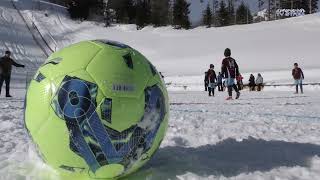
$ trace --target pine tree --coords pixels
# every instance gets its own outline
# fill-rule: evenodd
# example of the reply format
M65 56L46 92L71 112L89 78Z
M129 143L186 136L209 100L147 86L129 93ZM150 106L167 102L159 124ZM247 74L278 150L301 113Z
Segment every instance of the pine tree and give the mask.
M153 0L151 3L151 23L156 27L167 25L168 21L169 4L169 0Z
M134 4L133 0L113 0L113 9L115 9L116 13L116 19L118 23L133 23L133 22L135 18L136 8Z
M213 18L212 16L213 26L216 26L217 24L217 15L218 17L217 13L218 15L217 10L219 5L219 1L217 0L213 0L213 2L212 6L213 6L212 10Z
M303 7L304 10L305 8L306 14L315 13L316 13L319 7L318 8L318 4L319 0L303 0L305 1L301 2ZM310 3L311 1L311 5L310 7ZM311 11L310 9L311 6Z
M204 9L203 16L203 24L207 26L206 27L210 28L212 23L212 13L209 2L205 11Z
M133 24L136 17L136 8L134 4L134 0L126 0L126 6L125 6L128 17L128 23L132 24L132 22Z
M146 26L146 25L150 23L150 19L149 19L151 12L150 1L148 0L137 0L136 7L136 21L137 29L141 29Z
M319 0L312 0L311 5L311 9L312 7L311 12L312 13L316 13L318 11L319 7L318 8Z
M189 9L190 3L186 2L186 0L176 0L174 4L173 11L173 24L177 29L182 28L189 29L191 26L189 19L190 10Z
M71 18L80 19L87 19L89 15L90 4L91 3L85 0L72 0L67 4L68 8L68 12L70 13Z
M245 24L252 23L253 18L250 10L249 7L247 7L244 3L243 1L238 8L237 11L237 24Z
M235 20L235 13L234 4L234 0L228 0L228 8L227 6L228 12L229 18L227 18L231 21L228 23L232 24L235 24L236 23Z
M108 0L103 0L102 6L102 10L104 19L105 27L107 27L111 25L111 20L112 22L111 18L110 11L108 7Z
M168 11L168 24L171 24L172 26L173 22L173 12L174 0L169 0Z
M230 22L228 10L224 1L225 0L221 0L220 2L220 6L218 12L218 17L217 17L219 25L222 26L226 26L230 24Z

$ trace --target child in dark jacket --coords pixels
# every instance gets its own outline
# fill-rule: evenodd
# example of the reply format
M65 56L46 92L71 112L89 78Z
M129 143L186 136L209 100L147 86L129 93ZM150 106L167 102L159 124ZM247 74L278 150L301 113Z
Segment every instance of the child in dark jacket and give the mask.
M210 68L207 73L207 77L209 82L208 86L209 96L214 96L215 92L216 82L217 78L216 74L214 70L214 65L212 64L210 64Z
M208 91L208 86L209 85L208 74L207 76L208 72L205 72L204 84L205 86L205 91Z
M253 74L251 74L249 80L249 90L251 91L255 91L255 85L256 87L255 78Z
M295 84L296 88L296 92L294 93L298 94L298 91L300 85L300 90L303 95L303 86L304 74L302 70L301 69L300 67L299 69L298 63L295 63L294 65L294 69L292 70L292 74Z

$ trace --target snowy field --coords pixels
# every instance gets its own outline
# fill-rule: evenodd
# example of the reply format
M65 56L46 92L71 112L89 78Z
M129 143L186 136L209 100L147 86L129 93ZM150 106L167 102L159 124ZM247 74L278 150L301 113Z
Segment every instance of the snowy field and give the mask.
M109 39L125 42L145 54L166 76L165 80L168 84L170 100L170 117L168 133L155 157L141 170L127 179L148 180L178 179L251 180L315 180L320 178L320 86L307 86L304 95L293 95L293 87L266 88L262 93L243 91L240 100L225 102L226 92L220 93L216 92L216 97L209 99L203 90L203 74L209 64L214 63L219 69L224 48L230 47L239 63L246 82L250 73L261 72L268 84L292 83L290 71L294 62L299 62L305 70L306 83L320 83L320 72L319 50L320 14L272 22L249 25L207 29L199 28L188 31L182 30L174 30L170 27L158 28L147 27L140 31L136 31L134 25L119 25L109 28L93 22L74 22L69 19L62 7L43 5L40 12L30 0L14 0L29 23L33 20L52 49L58 49L78 41L90 39ZM59 176L39 159L25 130L23 121L24 101L27 74L32 74L35 68L44 61L45 55L30 33L24 22L9 0L0 0L0 53L9 48L18 62L27 65L25 69L14 69L12 99L6 99L1 94L0 101L0 180L58 180Z
M307 92L303 95L294 95L290 92L271 91L258 93L244 92L240 100L236 101L225 102L225 92L219 93L213 98L208 98L206 92L186 92L170 92L171 116L167 135L161 147L152 160L142 170L127 179L220 179L253 180L263 179L278 180L290 180L295 179L314 180L320 178L320 111L320 95L316 92ZM0 119L0 148L0 179L15 179L19 180L30 179L44 179L39 174L49 171L52 176L45 178L54 180L58 179L54 172L44 165L36 156L23 125L23 90L14 90L16 98L8 100L0 99L1 114Z
M73 43L83 40L94 39L107 39L114 40L126 43L140 51L158 67L159 71L163 72L165 76L176 77L187 76L186 79L190 76L198 76L202 81L202 75L208 68L211 63L215 65L217 70L219 70L223 56L224 49L228 47L232 49L233 57L238 61L241 71L245 76L245 79L249 79L248 74L261 72L268 82L291 82L290 72L293 66L293 63L298 62L304 68L308 81L319 81L320 77L320 73L313 73L320 70L319 49L320 13L306 16L271 22L266 22L250 25L240 25L221 28L212 28L208 29L201 27L190 30L174 30L170 27L155 28L151 27L145 27L142 31L137 31L135 25L116 25L110 28L106 28L101 24L93 22L75 22L70 20L63 8L57 6L53 7L42 4L39 12L37 5L33 5L26 0L22 1L17 0L16 4L20 7L25 16L34 19L35 23L46 38L52 48L61 48Z

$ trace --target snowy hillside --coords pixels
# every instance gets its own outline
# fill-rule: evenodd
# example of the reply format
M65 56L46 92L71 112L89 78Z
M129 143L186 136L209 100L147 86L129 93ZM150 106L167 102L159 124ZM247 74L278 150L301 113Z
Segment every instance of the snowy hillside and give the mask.
M42 11L32 11L32 5L29 9L19 1L20 5L24 9L23 13L33 18L35 22L52 46L60 48L68 45L72 43L90 39L108 39L120 41L129 44L140 51L153 62L166 77L169 77L168 82L179 84L181 81L181 76L189 76L182 79L188 79L188 83L193 85L203 82L203 73L208 69L208 65L212 63L216 66L216 70L219 71L224 50L227 46L233 50L233 57L237 60L241 70L247 81L249 73L262 73L266 81L270 83L291 83L291 70L293 63L298 62L304 70L306 75L306 81L311 82L319 82L320 74L314 73L320 70L320 61L317 61L320 38L319 34L320 26L320 14L309 15L302 17L293 18L271 22L266 22L249 25L240 25L221 28L212 28L208 29L201 27L191 30L174 30L170 27L157 28L147 27L140 31L136 30L134 25L119 25L109 28L105 28L102 24L98 24L91 22L74 22L69 19L64 9L59 7L49 8L43 6ZM53 38L56 42L51 42ZM47 13L48 17L44 15Z
M304 69L307 82L320 82L319 44L320 40L320 14L317 14L278 21L248 25L206 29L199 28L188 31L184 30L174 30L170 27L157 28L147 27L140 31L136 30L134 25L119 25L109 28L93 22L77 22L70 20L63 7L44 3L34 5L31 0L14 0L15 5L20 9L25 21L14 8L10 0L0 0L0 14L1 52L10 49L14 54L14 58L19 62L27 65L26 70L15 69L12 94L14 98L0 98L0 180L59 180L59 175L40 160L24 128L23 116L24 108L25 82L27 73L33 73L35 68L45 59L45 52L49 49L58 49L82 40L93 39L110 39L127 43L147 56L166 77L165 82L175 84L169 87L170 105L170 118L168 132L158 152L146 167L127 179L147 180L179 179L246 180L314 180L320 178L320 103L319 86L308 87L304 95L294 95L291 87L271 88L259 93L243 91L240 100L225 102L226 92L216 93L215 97L209 98L203 90L203 74L211 63L216 64L216 69L220 68L224 49L229 46L233 51L233 55L238 61L246 80L251 72L261 72L268 83L292 83L290 71L294 62L299 62ZM41 33L40 35L25 26L33 21ZM188 91L184 91L183 86L188 86Z

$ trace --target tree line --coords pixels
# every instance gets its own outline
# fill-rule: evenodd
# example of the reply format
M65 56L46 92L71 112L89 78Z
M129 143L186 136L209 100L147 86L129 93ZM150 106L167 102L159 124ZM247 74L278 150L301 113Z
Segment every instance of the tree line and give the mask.
M75 19L87 19L92 14L101 15L107 27L113 23L136 24L138 29L140 29L148 25L152 25L156 27L171 25L178 29L182 28L187 29L191 28L191 23L189 18L190 10L190 4L188 0L89 0L54 0L67 5L71 17ZM216 27L227 26L237 24L247 24L255 22L249 6L242 1L238 0L209 0L207 6L203 12L201 25L204 25L208 27ZM313 13L317 11L317 4L319 0L257 0L259 10L267 9L267 20L277 19L275 13L277 9L283 9L302 8L306 10L306 13ZM199 2L203 4L203 0Z
M207 27L216 26L214 27L227 26L237 24L248 24L253 22L253 17L249 6L248 6L242 1L236 8L236 4L238 0L230 0L226 1L220 0L222 1L213 0L211 5L209 2L206 9L203 12L203 25L206 25Z
M140 29L148 25L152 25L156 27L171 25L178 29L182 28L189 29L191 25L189 18L190 11L189 9L190 3L187 2L187 0L89 0L59 0L60 3L65 4L68 8L71 18L78 19L87 19L90 14L94 14L98 15L103 16L106 26L110 25L111 22L127 24L136 24L138 29Z

